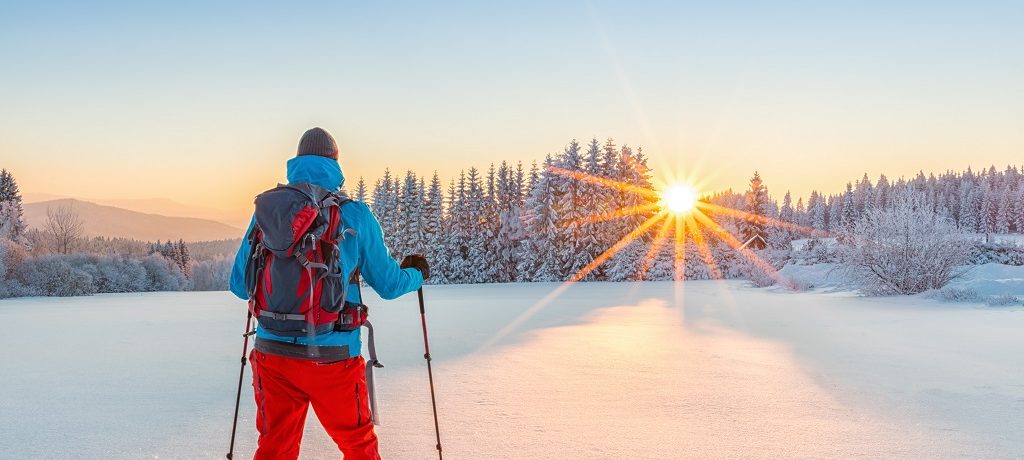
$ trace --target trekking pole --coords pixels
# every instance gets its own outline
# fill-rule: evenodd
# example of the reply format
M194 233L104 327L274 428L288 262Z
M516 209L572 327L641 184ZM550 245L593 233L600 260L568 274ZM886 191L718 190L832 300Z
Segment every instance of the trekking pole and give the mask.
M246 325L243 343L243 350L241 358L241 366L236 397L236 402L233 421L229 451L225 457L229 460L233 459L233 452L236 434L242 384L244 375L244 371L247 361L246 357L251 326L252 313L250 309L247 313Z
M426 361L428 370L428 377L430 385L431 399L432 404L436 439L437 441L436 448L438 452L439 459L443 459L441 442L440 438L435 394L432 375L431 360L426 326L424 302L423 291L422 286L418 291L419 309L420 307L425 352L424 357Z

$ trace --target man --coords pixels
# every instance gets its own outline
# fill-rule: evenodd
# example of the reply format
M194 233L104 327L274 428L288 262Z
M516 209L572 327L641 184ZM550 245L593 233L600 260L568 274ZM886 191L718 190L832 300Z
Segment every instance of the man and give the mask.
M255 335L254 348L249 358L252 365L254 394L257 406L256 421L259 437L255 459L297 459L308 407L311 405L320 422L348 460L379 459L378 446L370 412L360 331L329 331L316 335L296 337L276 335L258 324ZM380 224L363 202L347 201L339 207L345 227L353 229L356 235L340 239L340 269L346 281L357 268L369 285L383 298L392 299L418 289L429 275L429 266L422 256L408 256L401 266L392 259L384 242ZM338 191L345 180L338 162L338 147L331 135L321 128L312 128L304 133L300 140L296 157L287 162L287 177L289 184L310 183L331 191ZM249 299L244 270L252 248L245 238L235 258L230 281L231 291L240 298ZM347 289L347 301L362 304L359 289ZM255 215L248 231L254 229Z

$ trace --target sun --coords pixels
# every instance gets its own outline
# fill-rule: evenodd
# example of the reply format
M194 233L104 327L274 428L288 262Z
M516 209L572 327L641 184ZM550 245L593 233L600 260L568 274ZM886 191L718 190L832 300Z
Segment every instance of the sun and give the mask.
M682 183L679 183L671 185L662 191L660 203L664 210L676 214L687 214L694 210L697 204L698 198L698 194L692 186Z

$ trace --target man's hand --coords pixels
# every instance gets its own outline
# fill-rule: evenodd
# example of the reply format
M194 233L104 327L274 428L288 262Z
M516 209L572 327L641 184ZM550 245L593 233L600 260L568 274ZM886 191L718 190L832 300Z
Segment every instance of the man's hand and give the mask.
M414 268L420 271L424 280L428 279L430 275L430 271L428 262L422 254L413 254L405 257L401 264L401 268Z

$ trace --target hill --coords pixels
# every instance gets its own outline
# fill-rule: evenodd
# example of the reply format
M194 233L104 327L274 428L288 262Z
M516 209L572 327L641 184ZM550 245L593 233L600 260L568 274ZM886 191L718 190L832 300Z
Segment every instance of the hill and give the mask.
M84 222L86 236L122 237L132 238L146 241L180 239L190 242L238 238L245 230L212 220L188 217L176 217L140 212L73 199L67 198L24 204L25 220L31 228L44 228L46 224L48 207L71 205Z

